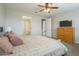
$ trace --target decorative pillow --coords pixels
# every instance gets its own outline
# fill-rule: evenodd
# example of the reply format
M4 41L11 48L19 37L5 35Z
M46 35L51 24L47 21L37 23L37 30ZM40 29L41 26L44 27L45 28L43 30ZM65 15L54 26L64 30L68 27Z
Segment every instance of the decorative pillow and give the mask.
M5 54L9 54L13 53L13 47L9 41L7 37L0 37L0 48Z
M18 45L22 45L23 43L22 39L20 37L16 36L16 34L12 32L9 32L5 34L7 35L9 39L12 44L13 45L17 46Z
M22 39L16 36L12 36L10 39L11 43L16 46L17 45L22 45L23 43L23 41L21 40Z

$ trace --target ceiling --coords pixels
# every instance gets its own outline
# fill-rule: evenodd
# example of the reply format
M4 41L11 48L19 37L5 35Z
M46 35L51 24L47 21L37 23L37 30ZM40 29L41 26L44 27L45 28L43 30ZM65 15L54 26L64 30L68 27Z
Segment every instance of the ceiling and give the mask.
M79 8L79 3L55 3L54 5L60 8L51 10L51 13L39 12L37 11L41 10L39 9L41 8L36 5L42 4L43 5L45 3L6 3L4 4L6 8L11 8L17 10L15 9L26 12L31 14L32 13L37 15L46 17L50 17L54 15L56 15L60 13L67 12L73 10L77 10L75 9ZM39 13L36 13L34 12L38 12Z

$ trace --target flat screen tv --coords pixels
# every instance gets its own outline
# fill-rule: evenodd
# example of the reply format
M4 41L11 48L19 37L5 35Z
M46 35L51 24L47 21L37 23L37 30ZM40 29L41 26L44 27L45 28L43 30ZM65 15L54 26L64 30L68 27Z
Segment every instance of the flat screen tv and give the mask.
M60 27L68 27L72 26L72 21L64 20L66 21L60 21Z
M0 27L0 32L3 32L3 27Z

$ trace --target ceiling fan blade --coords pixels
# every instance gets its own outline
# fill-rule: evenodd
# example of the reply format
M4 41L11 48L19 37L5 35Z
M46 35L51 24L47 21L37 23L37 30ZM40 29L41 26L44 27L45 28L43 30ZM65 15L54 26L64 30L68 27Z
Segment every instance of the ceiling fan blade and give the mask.
M45 10L43 9L39 10L41 11L35 12L36 13L41 12Z
M40 7L44 7L46 6L38 5Z
M51 9L58 9L60 7L48 7Z
M44 9L42 9L38 12L40 12L44 11Z

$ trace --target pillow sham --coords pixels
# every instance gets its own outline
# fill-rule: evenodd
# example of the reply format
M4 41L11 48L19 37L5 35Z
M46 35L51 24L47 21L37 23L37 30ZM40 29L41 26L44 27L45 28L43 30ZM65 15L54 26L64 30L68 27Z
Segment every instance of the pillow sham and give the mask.
M23 43L22 39L16 36L12 36L10 39L11 43L16 46L17 45L22 45Z
M9 41L7 37L2 36L1 38L0 36L0 46L1 52L2 50L5 54L9 54L13 53L13 47Z
M22 45L23 43L23 41L20 37L16 36L16 34L12 32L8 32L7 31L6 36L8 36L9 39L12 44L12 45L17 46L18 45Z

